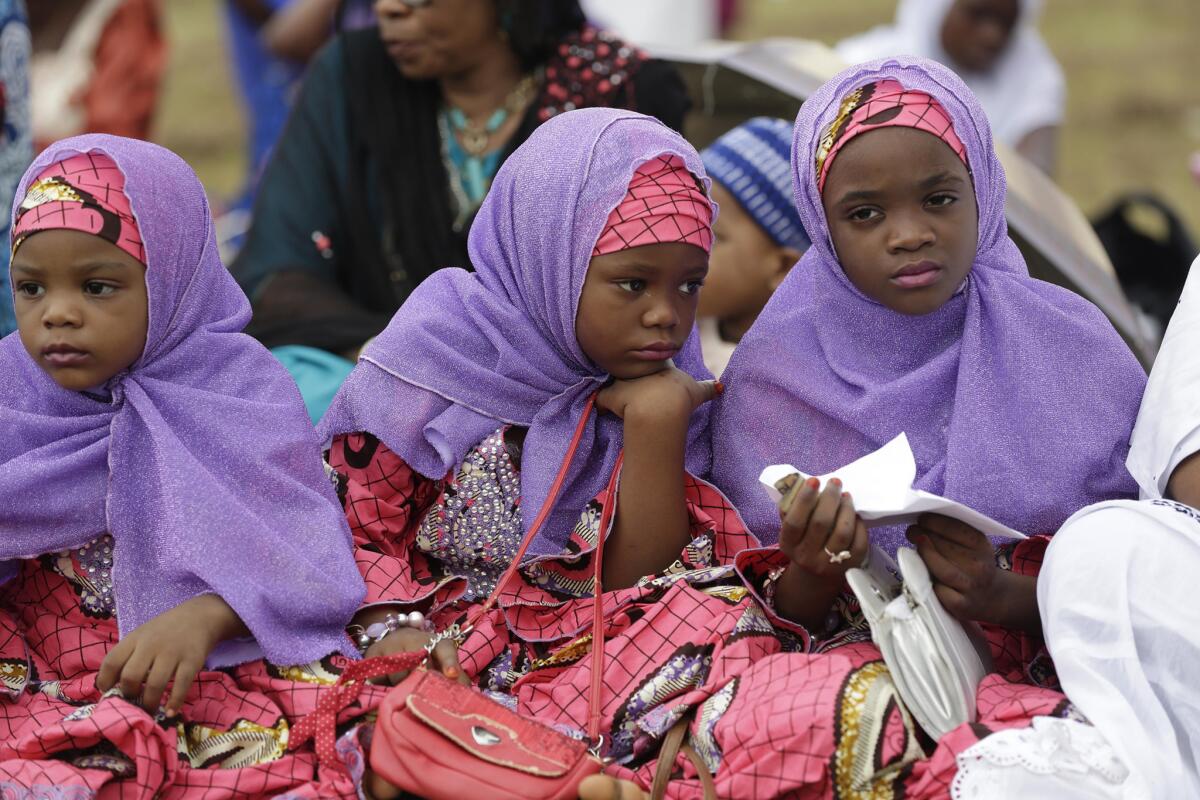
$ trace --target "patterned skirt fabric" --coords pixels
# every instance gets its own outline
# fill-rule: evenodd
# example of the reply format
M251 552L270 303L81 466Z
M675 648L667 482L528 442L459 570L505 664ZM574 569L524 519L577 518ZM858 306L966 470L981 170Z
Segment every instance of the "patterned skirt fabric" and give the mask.
M81 550L25 561L19 574L0 591L0 798L218 798L258 798L291 792L310 797L358 797L353 773L319 771L311 751L287 752L290 725L314 708L320 686L336 679L337 665L331 660L302 667L278 668L258 660L230 670L200 672L180 716L170 721L145 712L113 691L101 696L94 684L103 659L119 638L111 603L111 539L104 536Z
M1010 632L988 631L999 673L988 676L978 691L978 719L933 743L919 731L902 704L852 597L842 597L827 631L818 636L775 615L766 586L782 565L778 549L759 548L723 494L689 475L686 484L693 539L673 566L629 589L604 593L603 729L610 773L650 786L662 735L685 714L690 719L688 740L715 776L719 796L734 798L948 798L957 755L992 731L1028 725L1033 716L1068 714L1071 708L1054 684L1041 644ZM512 551L469 525L461 510L492 502L488 529L509 530L493 509L520 510L514 497L498 503L519 466L519 457L506 458L501 430L442 481L426 481L373 437L357 435L335 440L329 463L336 470L371 601L423 609L439 628L466 617L495 573L488 554ZM532 562L502 594L499 605L464 642L459 657L478 688L500 703L570 734L579 735L587 716L591 671L591 567L601 508L616 498L605 491L584 510L564 556ZM1000 557L1005 568L1036 572L1045 540L1028 540ZM668 797L697 798L703 794L692 764L680 757ZM476 569L463 569L470 550L479 554Z

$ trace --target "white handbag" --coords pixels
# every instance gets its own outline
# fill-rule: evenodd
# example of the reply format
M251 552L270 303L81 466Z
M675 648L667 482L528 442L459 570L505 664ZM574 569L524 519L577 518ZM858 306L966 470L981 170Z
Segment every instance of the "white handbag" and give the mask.
M991 666L981 629L974 623L963 624L944 609L934 592L928 569L916 550L902 547L897 554L901 581L878 565L888 560L873 549L866 567L849 569L845 577L859 601L875 642L881 651L901 699L922 729L935 740L960 725L976 719L976 688Z

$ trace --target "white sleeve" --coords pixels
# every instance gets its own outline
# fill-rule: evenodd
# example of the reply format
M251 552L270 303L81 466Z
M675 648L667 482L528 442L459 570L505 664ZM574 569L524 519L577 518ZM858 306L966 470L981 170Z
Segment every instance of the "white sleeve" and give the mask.
M1176 467L1187 457L1200 451L1200 256L1193 263L1178 306L1169 324L1150 376L1133 434L1127 467L1139 485L1144 499L1162 498L1168 480Z

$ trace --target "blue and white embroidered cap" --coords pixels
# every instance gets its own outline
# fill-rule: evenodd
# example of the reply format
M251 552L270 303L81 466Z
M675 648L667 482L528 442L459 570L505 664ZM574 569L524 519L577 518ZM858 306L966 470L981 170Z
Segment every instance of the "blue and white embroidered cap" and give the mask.
M701 152L704 165L710 177L722 184L747 212L776 243L804 252L810 244L793 202L790 156L793 128L790 122L778 118L756 117L727 132Z

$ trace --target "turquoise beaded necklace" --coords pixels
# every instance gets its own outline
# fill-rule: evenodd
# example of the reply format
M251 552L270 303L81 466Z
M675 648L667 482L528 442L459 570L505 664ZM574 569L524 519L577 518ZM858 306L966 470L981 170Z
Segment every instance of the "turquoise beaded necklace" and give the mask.
M528 103L539 83L534 75L526 75L508 95L503 106L491 113L483 125L473 126L459 107L443 106L439 114L438 123L443 146L443 158L450 180L450 186L457 210L454 228L459 231L482 202L498 167L503 147L486 152L487 143L512 115L521 112Z

